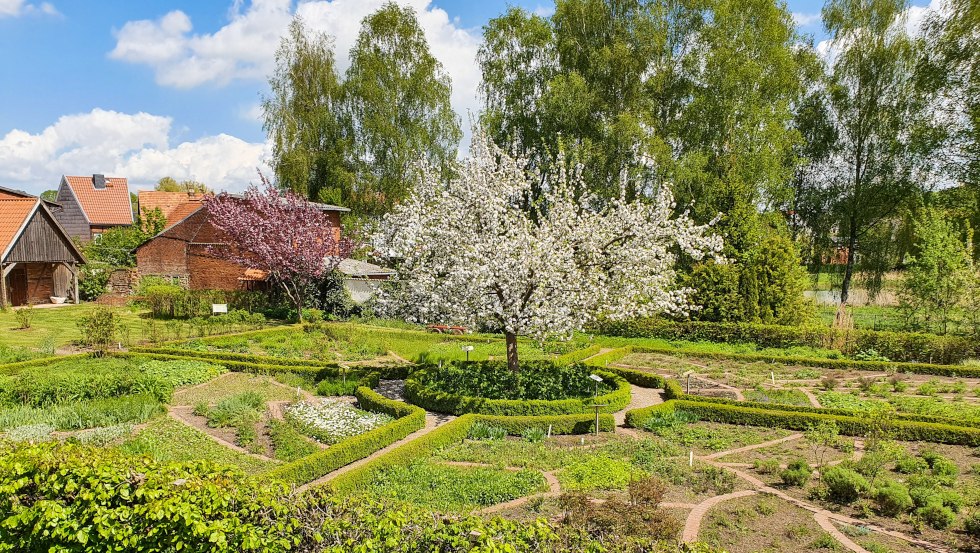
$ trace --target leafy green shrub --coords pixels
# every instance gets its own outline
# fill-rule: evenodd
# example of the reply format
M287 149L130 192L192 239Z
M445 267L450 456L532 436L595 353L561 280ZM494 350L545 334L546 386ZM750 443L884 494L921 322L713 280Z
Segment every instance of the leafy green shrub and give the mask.
M81 317L76 323L82 336L82 343L93 348L100 354L104 354L116 339L121 329L121 320L118 314L110 307L96 307L89 315Z
M778 459L769 458L771 459L757 460L753 461L753 469L760 474L776 474L780 472L780 463Z
M546 435L546 431L542 428L538 427L532 427L524 430L521 435L525 440L532 443L536 443L540 442L544 439Z
M14 310L14 315L20 329L30 329L33 321L35 317L36 311L33 304L28 304Z
M898 459L896 463L896 471L903 474L919 474L930 468L929 467L928 463L923 459L921 457L909 455L905 455Z
M191 360L177 360L171 361L149 360L139 364L136 370L150 377L158 379L174 387L192 385L207 382L226 372L223 366L201 361Z
M730 472L721 468L712 466L699 466L693 472L691 476L690 483L691 489L696 493L704 493L711 492L717 495L722 495L730 493L734 490L735 482L735 476Z
M980 512L974 512L963 521L964 529L969 536L975 539L980 539Z
M563 490L587 491L598 490L616 490L625 489L631 480L635 479L643 473L633 467L629 462L600 455L595 455L569 465L556 474Z
M870 489L869 483L862 475L851 469L839 466L833 466L821 472L821 480L827 488L829 498L834 501L843 504L847 504L852 503L858 499Z
M891 361L885 356L880 354L874 349L870 349L866 350L862 350L854 354L853 357L855 360L862 361L866 361L887 362Z
M892 480L887 480L876 487L873 495L879 511L882 515L887 516L894 517L907 512L913 508L914 503L907 487L899 482Z
M929 504L914 511L914 516L927 524L931 527L938 530L943 530L952 525L955 520L955 515L950 508L934 503Z
M485 399L557 400L572 398L592 398L597 384L588 377L592 371L588 366L579 364L563 365L546 362L525 362L518 372L508 370L502 362L458 362L445 364L441 367L427 367L422 374L416 373L416 378L432 390ZM613 387L606 383L597 385L600 395L612 391Z
M786 486L793 486L802 487L806 485L812 474L813 470L805 460L800 458L790 462L787 468L780 473L780 477Z
M476 421L470 428L468 434L468 438L476 440L500 440L505 438L507 434L507 431L501 427L488 424L481 421Z

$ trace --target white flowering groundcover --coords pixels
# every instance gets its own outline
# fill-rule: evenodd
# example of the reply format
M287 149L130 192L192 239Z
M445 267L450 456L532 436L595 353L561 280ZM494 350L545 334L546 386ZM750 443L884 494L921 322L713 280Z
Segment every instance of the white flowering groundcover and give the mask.
M368 412L357 408L342 400L332 399L321 399L316 401L303 401L292 404L285 411L286 418L302 431L323 444L334 444L346 438L361 434L393 421L393 417L385 414Z

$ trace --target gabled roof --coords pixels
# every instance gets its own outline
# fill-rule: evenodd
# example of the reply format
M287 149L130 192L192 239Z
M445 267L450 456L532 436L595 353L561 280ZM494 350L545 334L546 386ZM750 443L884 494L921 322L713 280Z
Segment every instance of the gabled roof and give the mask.
M39 204L38 198L0 198L0 261L4 258L12 245L25 227L27 223Z
M133 223L133 216L127 178L111 177L105 177L105 187L99 190L95 186L93 176L64 176L63 179L77 200L89 223L95 225L129 225Z
M35 196L18 189L8 188L9 187L0 186L0 199L25 198L34 198Z

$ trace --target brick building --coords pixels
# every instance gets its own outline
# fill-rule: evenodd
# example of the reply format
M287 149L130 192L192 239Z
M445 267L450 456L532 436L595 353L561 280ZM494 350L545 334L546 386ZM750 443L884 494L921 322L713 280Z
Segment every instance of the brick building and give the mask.
M132 225L134 221L127 179L115 177L106 177L100 173L89 176L63 176L57 192L56 202L61 208L53 213L58 221L70 236L84 242L96 239L106 230L113 227Z
M23 192L0 188L0 305L19 305L49 303L55 300L70 299L77 303L79 299L77 273L79 265L85 263L85 258L56 219L49 207L55 205Z
M229 245L227 235L211 224L207 210L200 205L188 215L177 221L168 221L168 228L136 249L137 271L139 276L158 276L174 280L186 288L194 290L212 289L219 290L238 290L262 288L267 277L265 273L254 268L244 267L209 254L209 247ZM319 204L321 209L329 215L336 239L340 239L340 214L349 210L341 207Z

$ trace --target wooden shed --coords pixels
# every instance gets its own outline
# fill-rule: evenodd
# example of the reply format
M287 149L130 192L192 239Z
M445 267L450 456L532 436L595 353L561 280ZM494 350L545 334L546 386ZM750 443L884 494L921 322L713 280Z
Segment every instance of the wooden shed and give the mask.
M79 303L78 267L86 262L84 256L52 214L45 202L35 197L13 197L9 195L0 195L0 305L22 305L54 302L53 298L62 298Z

